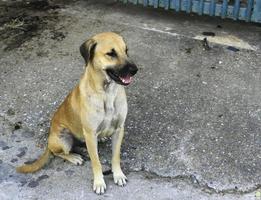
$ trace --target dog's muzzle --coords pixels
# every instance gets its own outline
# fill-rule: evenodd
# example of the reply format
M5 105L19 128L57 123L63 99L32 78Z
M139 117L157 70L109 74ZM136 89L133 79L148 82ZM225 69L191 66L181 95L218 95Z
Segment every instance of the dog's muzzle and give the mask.
M124 65L119 67L114 68L110 68L106 69L106 71L109 77L117 83L123 85L128 85L132 82L133 78L133 76L137 73L138 69L136 65L134 63L128 62Z

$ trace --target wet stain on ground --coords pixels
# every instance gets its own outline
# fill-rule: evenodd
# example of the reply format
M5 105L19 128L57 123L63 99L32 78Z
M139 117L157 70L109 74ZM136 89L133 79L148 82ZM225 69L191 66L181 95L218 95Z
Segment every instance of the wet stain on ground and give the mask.
M2 148L8 145L7 144L5 141L4 141L0 141L0 147Z
M58 12L54 11L61 7L52 1L44 0L29 0L18 2L19 1L1 2L0 5L0 36L3 43L1 50L5 51L9 51L20 47L21 45L35 36L39 35L42 31L47 28L51 28L48 21L52 20L57 21L58 17ZM59 38L59 40L63 39L66 35L58 33L59 36L53 36ZM10 113L13 114L13 112Z
M17 130L21 128L22 126L22 122L18 121L20 122L16 122L14 125L14 130Z
M8 117L9 116L11 116L15 115L15 111L11 108L9 108L7 112Z
M26 138L30 138L35 136L35 133L32 131L26 130L28 131L24 131L21 133L22 137Z
M38 183L40 182L33 180L29 182L27 186L31 188L34 188L38 186L40 184Z
M18 161L18 160L19 159L15 158L10 161L13 163L14 163Z
M28 184L27 186L31 188L35 188L35 187L39 186L40 182L41 181L50 177L47 175L43 175L39 176L36 180L31 180Z
M51 39L59 41L61 41L66 37L64 33L62 32L56 31L58 32L53 32L53 36L51 36Z
M49 178L49 176L47 175L42 175L38 177L37 180L38 182L45 179Z
M27 183L27 180L26 179L23 179L21 180L20 181L21 186L20 184L21 188L23 186Z
M69 169L70 170L66 170L65 173L67 176L70 176L74 174L74 171Z
M1 148L3 149L1 150L6 150L11 148L9 146L5 146Z
M20 158L24 156L26 154L27 148L28 147L23 147L18 149L19 152L16 156Z

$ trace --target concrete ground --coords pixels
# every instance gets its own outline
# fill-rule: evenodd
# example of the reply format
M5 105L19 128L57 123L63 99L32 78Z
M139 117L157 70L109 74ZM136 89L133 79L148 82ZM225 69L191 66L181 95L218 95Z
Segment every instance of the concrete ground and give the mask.
M111 1L56 1L32 0L27 2L13 1L0 1L0 171L0 200L15 199L162 199L245 199L256 200L261 199L261 92L261 26L257 24L250 24L206 17L192 16L122 4ZM39 156L45 147L50 118L57 107L77 82L83 70L84 63L79 53L79 46L92 35L104 31L114 31L123 35L128 44L130 56L135 60L140 69L133 84L127 87L129 110L126 126L126 134L122 150L122 164L129 180L125 188L114 186L111 175L104 176L108 187L106 195L96 196L92 191L91 184L92 175L88 156L83 166L74 166L58 158L53 159L44 169L34 174L23 175L15 173L15 167ZM99 149L104 170L110 169L110 141L100 144ZM214 32L215 36L208 36L208 43L203 42L203 32ZM80 149L84 155L87 149Z

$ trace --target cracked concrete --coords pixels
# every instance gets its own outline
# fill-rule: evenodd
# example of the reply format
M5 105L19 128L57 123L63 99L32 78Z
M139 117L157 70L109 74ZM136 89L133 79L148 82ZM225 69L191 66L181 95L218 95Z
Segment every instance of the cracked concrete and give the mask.
M261 55L260 51L261 43L260 26L204 17L195 17L156 10L124 5L113 2L81 1L54 1L55 6L43 11L39 8L33 13L42 24L35 31L31 38L27 38L16 48L6 48L18 39L11 36L1 41L3 47L0 51L0 129L0 199L88 199L120 199L124 197L130 199L259 199L255 195L261 188L261 133L261 72L260 67ZM44 149L51 115L64 98L77 82L82 72L83 62L78 49L80 44L87 38L94 34L103 31L114 31L123 35L129 47L129 52L140 68L134 83L127 88L129 111L126 126L126 135L122 151L122 162L124 170L128 173L129 183L125 188L114 187L111 175L105 177L109 187L105 197L96 197L91 190L91 170L88 158L83 166L74 166L57 158L41 171L32 175L15 174L14 167L27 161L35 159ZM202 40L195 39L205 31L214 32L217 37L227 38L232 37L241 39L224 43L220 40L210 40L210 49L205 49ZM110 168L110 141L100 144L100 155L105 170ZM228 49L227 45L234 46L240 50L235 52ZM33 15L29 11L27 17ZM6 5L3 1L0 6Z

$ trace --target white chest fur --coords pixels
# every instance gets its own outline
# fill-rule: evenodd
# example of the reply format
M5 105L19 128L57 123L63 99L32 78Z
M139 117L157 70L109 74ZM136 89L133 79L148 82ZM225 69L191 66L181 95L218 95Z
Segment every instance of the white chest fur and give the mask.
M119 90L121 86L118 85L114 83L109 85L108 85L106 89L105 98L103 103L104 105L104 109L103 116L101 116L102 119L100 124L98 125L96 133L99 137L108 137L112 135L118 127L119 128L124 122L126 114L125 113L121 108L122 105L123 107L126 103L126 99L120 99L119 94Z

